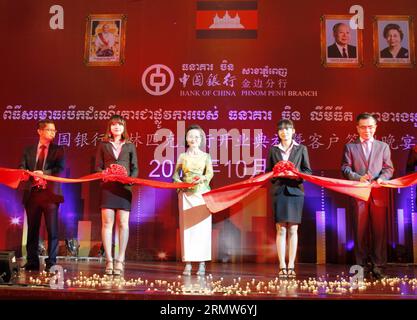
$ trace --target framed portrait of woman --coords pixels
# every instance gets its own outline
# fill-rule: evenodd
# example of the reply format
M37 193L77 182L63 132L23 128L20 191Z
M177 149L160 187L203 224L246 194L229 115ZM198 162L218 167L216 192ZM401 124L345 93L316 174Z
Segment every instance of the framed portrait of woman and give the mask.
M351 27L352 15L323 15L321 18L321 62L324 67L362 67L363 63L363 54L362 31L361 29Z
M415 67L415 52L413 20L412 16L394 16L380 15L374 17L373 39L374 47L374 62L377 67L400 68Z
M96 15L90 15L87 17L85 38L84 59L84 63L88 66L118 66L124 64L124 53L126 33L126 16L121 14L98 14Z

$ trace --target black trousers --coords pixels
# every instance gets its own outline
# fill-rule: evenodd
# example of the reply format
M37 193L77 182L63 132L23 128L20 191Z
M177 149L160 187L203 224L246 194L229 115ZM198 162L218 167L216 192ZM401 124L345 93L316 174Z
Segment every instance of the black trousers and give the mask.
M371 197L369 201L354 200L354 207L353 222L355 241L355 252L356 264L364 266L369 263L373 266L381 267L387 263L387 242L386 235L387 213L387 206L376 206Z
M58 251L58 213L59 203L51 202L51 198L49 192L46 190L39 190L33 189L29 198L25 205L28 226L27 245L27 263L35 265L39 265L39 252L38 248L39 244L39 237L42 214L44 215L45 223L48 235L48 257L45 261L47 265L51 265L55 264Z

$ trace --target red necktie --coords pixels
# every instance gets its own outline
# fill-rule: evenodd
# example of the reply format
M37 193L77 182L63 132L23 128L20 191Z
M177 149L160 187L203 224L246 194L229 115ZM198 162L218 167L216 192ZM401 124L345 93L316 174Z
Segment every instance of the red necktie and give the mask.
M46 147L45 145L41 145L40 148L41 149L39 154L37 162L36 161L35 171L38 170L39 170L43 171L44 161L45 161Z

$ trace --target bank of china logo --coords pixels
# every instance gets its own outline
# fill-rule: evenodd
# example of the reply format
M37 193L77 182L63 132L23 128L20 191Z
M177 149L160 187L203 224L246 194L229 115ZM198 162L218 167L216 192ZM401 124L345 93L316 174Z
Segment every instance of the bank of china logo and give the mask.
M148 67L144 72L142 76L142 84L144 89L150 94L156 96L164 95L172 89L175 80L174 75L171 69L165 65L159 64L155 64Z

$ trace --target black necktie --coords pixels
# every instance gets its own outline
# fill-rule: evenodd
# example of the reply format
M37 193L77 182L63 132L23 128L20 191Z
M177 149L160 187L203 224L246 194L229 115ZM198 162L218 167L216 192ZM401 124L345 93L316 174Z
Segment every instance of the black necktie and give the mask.
M46 146L45 145L41 145L40 148L41 149L39 154L38 159L36 163L35 170L39 170L43 171L43 167L45 159L46 150Z
M346 48L343 48L343 58L348 58L347 51L346 53Z

